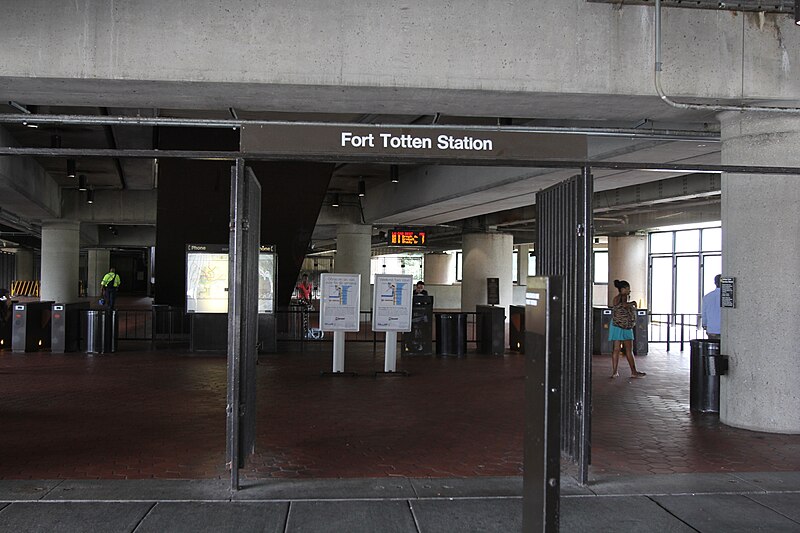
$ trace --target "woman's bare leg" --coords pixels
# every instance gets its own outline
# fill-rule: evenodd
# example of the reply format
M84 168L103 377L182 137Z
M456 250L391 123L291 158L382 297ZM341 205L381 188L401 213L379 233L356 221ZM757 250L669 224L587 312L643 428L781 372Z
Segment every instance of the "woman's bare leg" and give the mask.
M618 366L620 355L620 350L623 342L615 340L613 342L612 361L612 373L611 378L615 378L619 376L618 370Z
M623 341L625 350L625 355L631 370L631 376L635 378L638 377L644 376L647 374L644 372L639 372L636 368L636 366L632 348L632 340L627 340Z

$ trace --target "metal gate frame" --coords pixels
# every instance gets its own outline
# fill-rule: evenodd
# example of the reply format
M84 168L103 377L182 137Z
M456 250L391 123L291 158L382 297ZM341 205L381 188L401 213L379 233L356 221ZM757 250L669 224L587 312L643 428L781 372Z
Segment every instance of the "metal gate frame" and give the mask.
M578 464L579 483L588 483L588 468L591 458L591 359L592 311L591 307L592 263L591 243L594 230L592 208L593 180L588 166L584 166L580 174L537 193L536 203L538 214L536 253L537 257L537 276L559 276L563 282L561 374L561 448L563 453Z
M255 450L257 336L258 318L258 262L260 250L261 190L260 184L250 168L246 168L244 159L237 159L231 170L230 225L229 260L227 402L226 411L226 455L231 474L231 491L239 490L239 468L245 467L245 459Z

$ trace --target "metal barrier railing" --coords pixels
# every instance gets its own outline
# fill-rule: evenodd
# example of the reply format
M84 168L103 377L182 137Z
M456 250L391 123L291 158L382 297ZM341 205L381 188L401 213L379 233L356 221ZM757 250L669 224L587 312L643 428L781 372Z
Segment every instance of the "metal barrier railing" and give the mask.
M334 336L328 332L323 333L319 328L319 311L315 309L307 310L300 305L276 310L277 336L277 341L316 342L332 342ZM347 332L345 341L360 342L371 342L376 343L385 341L385 333L372 331L372 310L360 311L361 328L359 332ZM467 317L467 344L477 344L477 329L476 325L477 317L477 312L463 312ZM432 340L436 341L436 332L434 327Z
M679 313L669 314L649 313L649 343L654 344L662 343L666 345L667 352L677 343L680 351L684 351L685 344L692 340L699 338L703 339L707 337L701 326L701 315L696 313Z
M150 309L116 309L118 336L118 340L141 341L149 341L153 344L160 342L168 343L189 341L189 320L183 309L170 306L155 305Z
M116 310L118 333L118 340L135 341L149 341L154 345L159 342L168 343L188 341L190 330L189 318L183 308L155 305L150 309L120 309ZM278 341L315 342L332 342L333 334L323 333L319 328L319 310L307 310L301 306L291 306L276 311L276 335ZM385 342L385 333L372 331L372 310L360 312L361 327L359 332L347 332L345 337L347 342L371 342L375 344ZM467 344L477 344L477 312L464 312L467 317ZM435 327L432 333L434 342L436 338Z
M118 331L118 340L152 340L153 334L153 328L152 311L146 310L129 310L117 309L116 316Z

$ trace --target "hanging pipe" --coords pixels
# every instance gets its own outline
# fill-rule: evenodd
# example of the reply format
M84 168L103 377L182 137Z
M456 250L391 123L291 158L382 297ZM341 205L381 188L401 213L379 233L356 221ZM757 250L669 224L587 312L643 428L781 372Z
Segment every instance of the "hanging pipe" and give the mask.
M656 91L662 100L667 104L673 107L680 109L711 111L739 111L800 114L800 108L765 107L761 106L743 106L702 104L680 103L670 99L663 91L661 85L661 72L662 68L661 53L661 0L655 0L655 74L654 78Z

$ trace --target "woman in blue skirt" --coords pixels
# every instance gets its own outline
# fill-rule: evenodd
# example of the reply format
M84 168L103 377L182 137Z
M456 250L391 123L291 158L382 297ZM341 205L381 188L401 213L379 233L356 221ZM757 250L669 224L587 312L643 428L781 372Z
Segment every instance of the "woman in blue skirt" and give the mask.
M637 370L632 348L634 336L633 331L636 320L636 303L628 301L631 291L629 282L623 280L614 280L614 284L619 293L613 298L612 320L609 326L609 340L613 342L612 363L612 373L611 378L619 377L618 364L621 350L624 346L625 355L631 370L631 377L636 378L642 377L647 374Z

